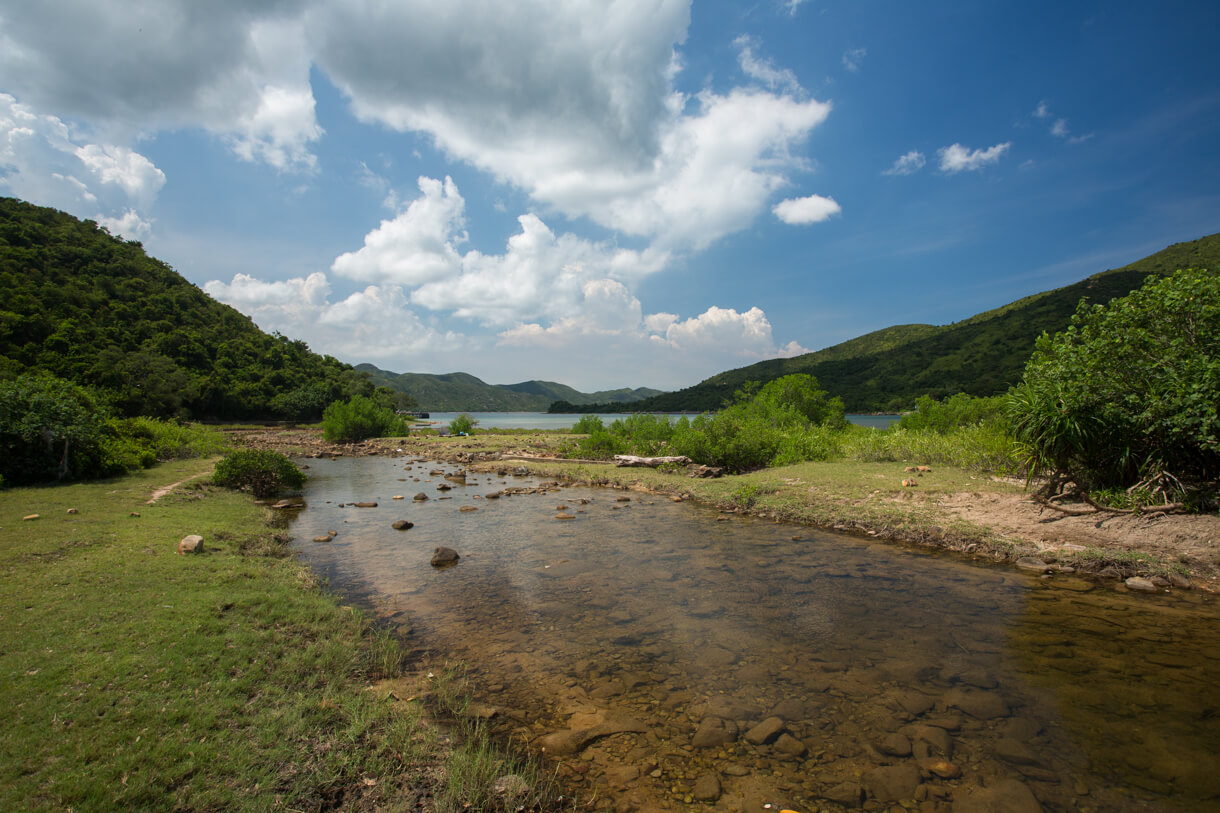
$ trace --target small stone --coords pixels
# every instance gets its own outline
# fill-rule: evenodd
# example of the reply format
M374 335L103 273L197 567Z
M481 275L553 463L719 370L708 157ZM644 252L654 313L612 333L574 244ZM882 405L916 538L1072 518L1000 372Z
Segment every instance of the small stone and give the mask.
M1172 586L1179 589L1191 589L1192 583L1189 578L1181 574L1175 573L1171 573L1168 578Z
M786 733L782 733L776 740L773 747L777 752L793 757L799 757L806 753L807 749L805 745L799 740Z
M852 782L845 782L827 789L820 794L821 798L848 807L859 807L864 799L864 789L860 784Z
M1043 808L1029 788L1018 780L1010 779L1003 779L986 788L975 788L960 797L955 791L953 802L953 813L994 813L999 810L1005 813L1041 813Z
M425 501L429 499L428 495L421 492L416 494L413 498L414 501Z
M188 535L180 540L177 547L177 553L182 554L195 554L203 552L203 537L199 535Z
M397 520L391 524L391 527L396 530L407 530L414 527L414 523L407 520Z
M23 517L23 521L30 521L39 519L40 515L36 513L30 514Z
M910 756L912 752L911 742L904 736L898 733L891 733L876 744L877 750L884 754L892 756L903 757Z
M711 802L717 801L720 797L722 793L722 787L719 779L715 774L709 773L699 777L695 782L692 793L693 797L698 801Z
M872 796L881 802L897 802L911 799L916 788L921 784L922 780L919 769L911 764L906 763L898 765L879 767L865 773L862 778L864 784Z
M67 509L66 513L70 515L75 515L79 513L77 508L70 508L68 509Z
M631 501L631 498L626 496L620 496L616 498L616 502L621 502L619 503L627 502Z
M378 503L374 501L367 501L363 502L356 502L351 504L358 508L373 508L378 507Z
M492 786L492 791L496 796L517 799L528 795L531 789L526 780L517 774L509 774L496 779Z
M1125 580L1126 587L1130 590L1138 592L1153 593L1159 592L1159 588L1154 583L1147 579L1140 577L1131 577Z
M954 764L944 759L929 758L919 760L919 765L921 769L931 775L944 779L954 779L959 778L962 774L961 769Z
M327 543L333 540L330 535L321 535L313 538L313 542L318 543Z
M435 567L444 567L452 565L458 561L460 557L458 553L450 548L439 546L435 550L430 563Z
M1042 573L1046 573L1050 571L1049 565L1044 561L1036 557L1022 557L1017 560L1016 565L1019 569Z
M459 508L459 512L473 512L478 510L478 506L468 505L464 505Z
M555 520L574 520L576 516L569 514L564 513L560 513L555 516Z
M775 717L770 717L750 729L744 736L747 741L757 745L761 745L777 737L784 729L784 722L781 718Z
M692 746L699 748L712 747L734 742L737 737L737 726L733 721L709 716L702 721L692 740Z
M392 500L403 500L405 496L401 495L394 495L393 497L392 495Z

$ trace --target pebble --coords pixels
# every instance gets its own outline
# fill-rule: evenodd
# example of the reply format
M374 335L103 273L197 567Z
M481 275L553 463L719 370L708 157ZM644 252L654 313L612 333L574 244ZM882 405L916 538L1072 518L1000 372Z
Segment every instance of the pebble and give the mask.
M1126 587L1130 590L1138 592L1153 593L1159 592L1160 588L1150 580L1140 577L1131 577L1125 580Z

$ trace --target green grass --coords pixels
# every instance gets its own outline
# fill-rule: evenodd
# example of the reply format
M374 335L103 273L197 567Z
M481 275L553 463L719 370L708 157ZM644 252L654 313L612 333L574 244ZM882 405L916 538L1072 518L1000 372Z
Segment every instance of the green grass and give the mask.
M0 810L97 810L117 808L219 810L407 809L424 793L446 801L444 760L453 759L415 705L402 707L363 689L374 679L395 676L403 659L396 640L319 587L307 569L287 555L286 539L270 530L263 510L247 496L192 481L152 505L145 504L154 488L209 471L210 461L175 462L113 481L0 492L0 704L7 710L0 734ZM205 554L176 555L178 539L193 532L204 536Z

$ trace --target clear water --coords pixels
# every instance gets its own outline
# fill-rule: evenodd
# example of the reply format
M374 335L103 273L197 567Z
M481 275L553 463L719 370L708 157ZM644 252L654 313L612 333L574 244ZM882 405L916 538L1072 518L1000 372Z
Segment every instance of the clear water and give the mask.
M479 428L518 429L569 429L582 417L578 415L529 412L472 412L468 413L446 412L430 412L430 418L423 422L445 427L460 414L466 414L477 420ZM847 416L849 421L858 425L883 429L895 422L901 416L893 415L852 415ZM607 425L626 416L622 414L601 414L596 415ZM675 420L681 416L671 413L671 418Z
M465 485L428 473L455 467L403 458L311 459L306 508L291 526L301 553L337 589L398 623L408 643L436 662L458 659L474 669L479 700L501 711L493 721L507 736L555 751L556 736L630 718L633 731L599 738L577 753L559 757L561 775L590 799L595 789L618 809L708 809L693 797L699 777L715 773L723 789L716 809L760 809L767 803L801 811L841 809L826 797L861 784L884 796L885 777L924 767L920 785L898 790L918 809L939 810L1003 779L1017 779L1050 811L1220 810L1220 612L1211 596L1196 592L1141 597L1065 577L1047 579L942 555L717 512L655 495L573 487L487 499L489 492L539 489L535 479L470 471ZM698 732L726 715L740 732L733 742L709 747L694 744ZM744 733L772 715L781 718L786 739L753 744ZM455 548L463 558L450 569L431 568L430 556L437 545ZM945 780L930 771L938 759L963 773ZM389 523L405 517L416 526L396 532ZM377 501L378 508L339 507L355 501ZM308 540L337 530L329 544Z

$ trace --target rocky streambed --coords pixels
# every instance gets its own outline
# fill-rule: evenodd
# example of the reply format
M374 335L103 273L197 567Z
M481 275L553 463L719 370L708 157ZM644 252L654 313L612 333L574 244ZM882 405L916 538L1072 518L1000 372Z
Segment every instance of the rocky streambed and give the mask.
M397 624L426 669L456 660L466 664L478 702L473 711L501 733L553 761L566 782L597 807L622 811L664 809L763 810L1207 810L1220 801L1220 740L1214 687L1220 674L1220 623L1210 594L1135 595L1071 577L983 567L954 557L717 512L655 496L561 486L506 471L458 475L457 467L405 458L311 459L311 479L292 531L309 559L335 585ZM431 566L432 552L441 545L459 552L460 560L444 569Z

